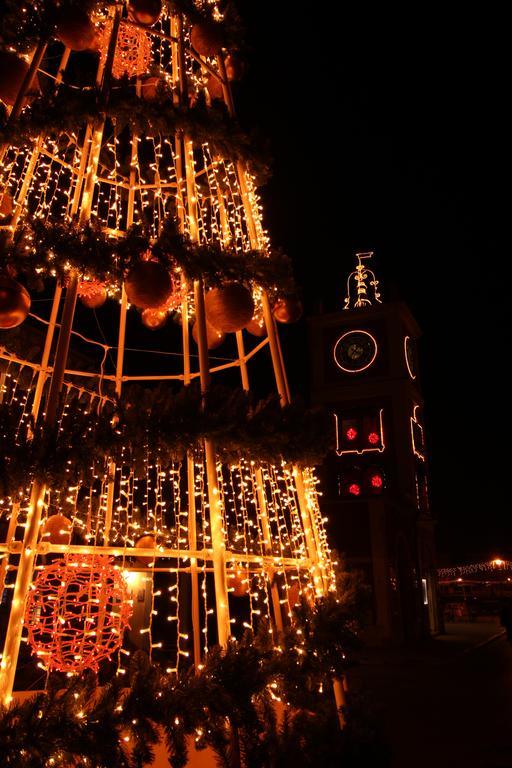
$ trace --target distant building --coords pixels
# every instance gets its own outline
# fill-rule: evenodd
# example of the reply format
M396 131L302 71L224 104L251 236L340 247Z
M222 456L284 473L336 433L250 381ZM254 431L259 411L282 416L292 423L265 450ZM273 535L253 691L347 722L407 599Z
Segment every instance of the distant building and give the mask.
M357 254L357 267L349 276L344 310L310 318L310 334L313 401L332 410L337 450L325 461L323 469L323 508L329 519L333 541L350 565L363 571L372 590L372 630L378 641L400 642L416 639L440 630L437 595L434 527L429 507L427 481L428 473L422 416L423 406L415 345L421 331L406 304L400 301L382 302L374 272L366 266L372 253Z

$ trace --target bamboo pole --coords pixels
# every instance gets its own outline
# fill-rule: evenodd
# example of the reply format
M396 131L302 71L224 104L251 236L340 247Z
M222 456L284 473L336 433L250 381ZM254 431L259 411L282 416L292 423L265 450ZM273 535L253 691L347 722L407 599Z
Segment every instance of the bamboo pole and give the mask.
M184 56L182 20L180 14L173 14L171 18L171 33L172 77L175 88L174 93L175 103L182 105L186 97L187 91ZM190 562L191 596L191 609L194 665L197 672L201 665L201 633L199 576L197 557L191 555ZM195 494L195 461L192 452L187 452L187 480L188 502L187 535L190 550L194 551L197 547L196 503ZM181 304L182 326L183 380L185 386L189 386L191 382L190 332L188 318L188 283L183 273L181 277L182 300ZM185 210L183 202L183 150L181 133L175 133L175 159L177 202L177 208L181 234L185 233Z
M210 519L210 530L212 541L218 639L221 646L226 647L230 633L230 624L225 555L226 550L218 485L215 451L211 440L205 439L205 451ZM194 293L197 329L201 391L205 397L209 387L210 375L204 302L204 288L202 279L194 281ZM198 242L197 210L193 153L193 143L185 133L183 139L185 174L187 197L187 215L190 237L193 242ZM177 57L181 104L187 101L187 88L183 38L180 19L177 19L179 39L177 50Z
M96 544L61 545L43 541L39 541L37 545L37 554L46 555L50 553L65 554L69 552L84 554L111 554L116 557L122 557L126 552L124 545L111 545L107 546ZM158 557L182 560L186 561L192 557L203 560L213 561L213 550L208 548L193 551L175 548L167 548L158 546ZM265 558L261 555L255 555L248 553L233 552L226 549L226 563L244 563L254 566L256 572L261 569ZM306 571L311 567L309 559L300 559L275 555L269 558L276 569L285 567L302 569ZM23 542L13 542L10 546L5 543L0 543L0 553L10 550L14 553L18 554L22 552ZM137 557L149 557L155 554L155 547L137 548ZM140 570L139 566L133 570Z
M115 373L115 395L120 398L122 392L124 359L126 336L126 328L128 303L124 282L121 289L121 297L118 338ZM108 463L108 479L107 494L103 532L103 539L105 546L109 543L112 521L115 485L116 464L111 458ZM138 134L134 133L131 140L131 153L128 196L127 205L127 230L133 223L134 215L135 181L138 141ZM137 83L138 92L140 90L140 79Z
M347 702L344 685L344 680L337 678L333 678L333 689L337 711L338 721L341 729L344 729L346 722L344 711Z
M255 472L259 517L262 529L264 551L267 556L272 556L271 536L264 490L263 474L260 467ZM268 567L266 571L266 576L269 582L274 616L278 633L282 633L284 627L278 585L275 579L275 569ZM223 55L219 54L216 58L220 74L224 100L229 113L233 117L235 113L234 103L228 81ZM237 331L236 337L242 384L243 389L249 392L249 379L242 331ZM221 194L219 192L219 202L221 221L225 237L227 226L225 210ZM256 231L251 217L250 224L252 228L252 243L257 242ZM272 341L269 336L269 342L272 346Z
M23 626L23 622L26 600L32 579L43 506L45 489L44 483L36 479L32 486L24 538L18 569L0 669L0 699L6 706L11 700ZM51 430L56 420L68 354L78 290L78 274L72 271L68 283L53 369L49 395L45 415L45 427ZM86 174L79 223L84 223L90 215L92 200L92 193L101 145L103 122L100 126L96 127L90 152L87 152L87 131L85 139L82 160L88 155L89 164L81 163L81 171ZM120 9L116 13L113 35L110 42L107 64L111 67L115 48L115 39L120 20ZM99 64L97 78L101 76L103 95L106 95L109 79ZM79 198L75 196L73 213L77 212ZM77 181L77 190L81 187L80 175ZM92 154L93 147L97 155Z
M44 138L41 133L37 139L32 151L31 157L25 174L21 188L16 200L16 207L10 223L10 229L14 231L23 209L27 194L31 184L38 159L44 145ZM56 93L62 80L64 72L68 62L70 53L70 49L66 48L61 58L58 73L55 82L55 91Z
M36 384L31 412L34 422L38 417L40 404L44 387L48 373L48 363L56 324L56 320L60 303L61 291L61 287L58 282L56 285L50 318L47 331L41 362ZM13 541L15 537L20 506L19 503L13 503L11 513L8 530L6 536L6 540L9 545ZM2 562L0 572L0 600L4 589L6 576L9 563L9 552L7 552Z
M210 529L212 545L218 636L219 645L226 648L230 634L230 624L228 594L226 571L226 557L225 534L223 527L221 504L218 485L216 459L212 441L205 438L205 451L210 519ZM209 372L203 285L201 280L197 280L194 285L196 317L198 336L201 388L205 396L209 387L210 377Z
M6 543L8 547L15 537L20 506L19 502L13 502L11 510L11 515L8 528L6 535ZM2 558L0 566L0 602L1 602L5 586L5 582L9 566L9 549L7 548Z
M259 517L261 523L263 538L263 547L266 554L269 558L272 557L272 542L265 495L264 488L263 474L261 468L257 468L255 472ZM283 619L278 585L275 580L276 571L273 567L269 566L266 570L270 586L271 596L275 622L278 633L282 633L284 629L284 624Z
M318 595L324 595L326 590L324 576L319 565L319 537L313 513L309 509L306 497L301 467L293 466L293 472L301 516L305 533L308 553L313 565L313 576L315 584L315 590ZM271 309L267 294L263 291L262 298L263 315L268 338L276 385L282 406L291 403L290 391L286 374L282 352L274 318ZM242 194L242 199L248 225L250 241L253 248L259 249L260 244L253 216L253 212L246 181L246 173L240 162L236 162L237 172ZM219 54L217 58L217 62L222 81L224 99L229 112L233 116L235 115L234 104L225 66L223 55ZM334 677L333 682L333 690L338 711L339 724L342 729L345 725L345 720L342 708L345 704L345 696L342 681Z
M32 579L44 499L45 485L37 479L33 484L30 499L22 551L20 555L20 559L0 667L0 699L6 707L11 700L22 632L26 600ZM50 428L54 425L62 386L77 293L78 280L74 274L67 289L62 320L44 423Z
M48 365L56 327L57 318L62 292L62 285L57 281L55 288L54 296L52 306L45 342L41 360L41 366L37 380L32 408L32 417L37 420L43 392L48 374Z
M219 644L226 648L230 632L230 625L225 553L226 549L222 518L221 503L218 486L216 459L212 441L205 438L205 452L210 520L210 530L212 541L217 622ZM203 280L194 280L194 293L197 329L200 377L202 396L206 396L210 383L210 376ZM198 242L197 213L193 158L193 144L185 134L183 141L187 192L187 202L188 220L191 239Z
M31 86L46 50L47 44L47 40L41 40L38 44L33 55L27 72L19 90L15 101L7 121L8 128L19 116L24 104L25 97ZM9 142L3 142L0 146L0 166L2 163L9 145Z

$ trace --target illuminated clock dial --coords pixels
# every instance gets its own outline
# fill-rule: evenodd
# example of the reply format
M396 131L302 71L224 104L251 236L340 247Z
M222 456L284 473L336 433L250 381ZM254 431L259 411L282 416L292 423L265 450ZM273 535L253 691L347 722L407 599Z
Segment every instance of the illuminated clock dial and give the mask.
M360 330L348 331L339 338L334 347L334 359L339 368L346 372L353 373L362 371L369 367L374 361L377 354L377 345L375 339L370 333Z
M414 342L409 336L406 336L404 342L404 348L406 365L410 376L413 381L415 379L417 374L415 357Z

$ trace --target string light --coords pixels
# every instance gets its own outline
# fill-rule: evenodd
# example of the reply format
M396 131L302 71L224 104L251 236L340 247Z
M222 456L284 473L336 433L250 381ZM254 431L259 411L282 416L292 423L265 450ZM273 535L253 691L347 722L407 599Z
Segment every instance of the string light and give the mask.
M91 456L78 483L63 483L61 488L48 487L43 499L42 525L50 514L63 514L71 523L71 542L61 563L43 567L39 562L28 615L29 639L45 667L72 671L87 666L95 668L102 657L117 654L118 674L125 675L128 650L120 644L128 616L122 606L135 598L137 587L149 596L149 616L139 626L139 639L151 652L165 652L169 671L177 674L190 657L193 645L184 619L191 606L182 579L197 578L200 604L196 605L203 658L219 638L213 628L220 609L213 579L215 534L221 536L227 571L238 575L246 593L239 597L230 591L228 601L240 601L231 618L230 633L240 636L247 627L256 632L263 621L276 643L278 622L291 622L294 605L302 595L310 600L335 586L332 564L318 498L317 480L311 469L298 471L285 463L257 465L247 457L228 465L215 462L221 525L217 534L212 530L206 458L201 444L187 462L163 457L147 437L144 467L133 466L128 445L123 447L118 462ZM180 222L183 234L196 237L200 244L219 243L240 256L256 248L268 254L271 242L262 222L262 208L254 175L220 154L213 142L152 133L140 135L109 117L101 128L84 127L7 149L0 175L0 191L11 196L16 213L69 226L87 206L91 221L111 238L123 238L133 225L148 228L155 240L169 216ZM176 44L165 38L171 19L164 13L156 26L147 30L121 23L112 74L139 77L154 69L177 98L180 76L186 80L188 98L193 102L203 88L205 68L189 51L189 29L184 29L183 72L176 71ZM107 401L108 385L117 378L104 372L106 358L115 347L80 335L80 341L103 356L98 371L67 371L57 425L65 433L77 402L79 413L92 415ZM17 423L16 440L28 429L38 376L48 377L51 371L0 350L6 369L0 390ZM16 523L10 540L0 544L8 579L17 571L7 556L31 517L29 482L18 498L4 498L0 505L0 514ZM195 315L192 287L184 282L166 309L185 324ZM144 532L154 538L150 567L138 566L136 542ZM85 612L72 602L83 586L104 596L94 598ZM99 72L106 61L106 45L113 25L100 17L99 28L104 29ZM80 620L88 642L79 653L70 652ZM60 546L44 540L36 544L36 554L62 553ZM112 633L106 642L97 626L100 614L106 618L105 629ZM262 309L262 289L254 286L255 311ZM61 575L68 587L53 600L53 592ZM88 201L84 192L87 171L94 172ZM162 379L184 381L185 373L162 375ZM94 276L83 271L82 286L93 285ZM239 358L219 366L225 370L240 366ZM50 77L57 77L57 63L47 62ZM119 286L106 285L109 295L119 297ZM27 256L37 250L37 242L27 241ZM90 391L75 381L90 380ZM60 606L56 612L47 612L48 603ZM160 617L165 620L166 636L162 638ZM18 221L2 226L13 231ZM101 612L96 601L106 599ZM120 371L123 381L133 378ZM105 566L109 555L117 560ZM31 371L26 382L23 369Z

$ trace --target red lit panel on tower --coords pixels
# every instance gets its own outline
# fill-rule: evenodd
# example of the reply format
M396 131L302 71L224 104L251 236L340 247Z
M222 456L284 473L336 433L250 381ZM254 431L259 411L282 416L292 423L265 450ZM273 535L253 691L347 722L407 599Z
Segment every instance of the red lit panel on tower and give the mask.
M383 491L385 487L385 478L384 473L380 467L376 466L371 466L366 470L365 477L365 485L369 494L374 495L380 495Z
M354 413L334 412L336 439L336 452L338 456L351 453L362 454L369 452L383 452L385 448L383 426L383 409L371 408L367 411L361 411Z

